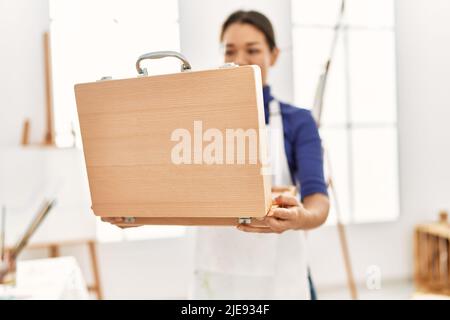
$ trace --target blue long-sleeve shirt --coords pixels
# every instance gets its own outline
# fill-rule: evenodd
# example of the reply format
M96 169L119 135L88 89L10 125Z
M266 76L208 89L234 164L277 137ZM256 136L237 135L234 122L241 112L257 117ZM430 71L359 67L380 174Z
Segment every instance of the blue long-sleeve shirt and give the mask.
M281 112L284 132L285 147L286 155L290 171L294 184L300 182L300 192L302 199L307 196L316 193L328 194L323 170L323 155L320 136L314 120L309 110L298 108L280 101ZM274 98L271 94L270 86L264 86L263 91L265 114L265 121L268 125L270 115L269 108L269 104Z

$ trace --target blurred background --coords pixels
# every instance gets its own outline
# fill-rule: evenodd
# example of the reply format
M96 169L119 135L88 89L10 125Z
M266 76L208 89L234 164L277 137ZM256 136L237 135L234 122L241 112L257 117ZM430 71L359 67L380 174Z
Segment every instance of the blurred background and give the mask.
M73 88L74 84L95 81L105 76L120 78L137 76L134 65L138 56L149 51L174 50L186 55L194 70L217 68L223 61L219 40L220 26L230 13L238 9L262 11L273 22L281 56L269 76L272 92L279 99L310 110L313 106L317 83L328 56L341 4L341 0L126 0L0 0L0 204L6 213L6 247L12 246L26 229L44 199L57 199L57 203L20 257L23 277L31 277L25 262L44 261L42 271L52 267L46 257L71 257L67 268L78 268L92 298L117 299L183 299L187 298L193 248L189 228L160 226L120 230L96 219L90 210L89 187L85 170ZM406 299L418 297L418 292L448 293L450 289L449 228L435 235L433 228L441 213L441 226L447 226L444 212L450 208L450 152L448 122L450 118L450 92L448 82L450 71L450 1L444 0L347 0L345 16L336 47L325 94L321 136L328 151L342 219L345 225L352 272L360 299ZM348 271L345 267L337 226L336 209L333 205L327 225L308 233L310 264L319 299L349 299ZM178 72L179 65L169 58L150 64L150 74ZM37 293L50 279L42 279L25 291ZM421 238L418 230L425 224L432 227L430 233ZM424 245L428 252L425 259L417 248Z

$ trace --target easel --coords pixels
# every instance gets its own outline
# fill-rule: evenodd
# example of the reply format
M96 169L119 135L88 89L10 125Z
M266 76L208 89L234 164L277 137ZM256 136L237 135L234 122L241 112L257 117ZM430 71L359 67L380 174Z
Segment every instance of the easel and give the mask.
M347 282L351 297L355 301L358 297L357 290L352 269L344 224L342 222L339 204L336 190L334 185L331 164L329 156L324 147L323 151L328 170L328 188L330 188L336 211L337 224L339 236L347 277ZM317 125L320 128L322 112L323 110L323 100L325 92L327 79L337 43L338 36L343 22L345 10L345 0L342 0L339 14L337 22L334 28L334 34L330 52L328 59L325 65L324 70L319 79L316 91L313 110L313 115Z
M50 146L54 146L55 144L54 128L53 119L53 97L52 74L51 51L50 36L49 32L45 32L43 38L44 53L45 73L46 102L46 129L44 138L43 145Z
M38 145L42 146L55 146L54 120L53 109L53 97L52 74L51 52L50 33L46 31L43 35L44 63L45 79L45 129L44 137L43 141ZM22 130L21 145L24 146L30 145L30 129L31 123L30 119L25 119L23 125Z
M52 68L51 45L49 32L45 32L43 36L44 62L45 72L45 106L46 118L44 140L38 145L46 147L55 147L55 142L53 104ZM99 300L103 299L103 295L99 271L97 254L96 241L94 240L84 240L80 241L46 243L27 246L26 249L30 250L43 249L48 250L48 257L53 258L60 257L60 249L64 246L75 246L80 245L87 246L91 263L91 267L94 283L88 286L89 292L93 292ZM25 146L30 145L29 137L30 135L30 120L26 119L23 124L21 145ZM5 253L7 254L14 249L10 248L5 248Z
M27 246L27 250L47 250L49 258L56 258L61 256L60 252L62 247L73 246L87 246L89 253L93 278L93 283L90 285L88 285L88 290L96 295L98 300L103 300L103 295L99 270L99 266L98 262L96 242L95 240L82 240L78 241L63 242L55 243L57 242L39 244ZM8 253L12 248L7 248L5 251Z

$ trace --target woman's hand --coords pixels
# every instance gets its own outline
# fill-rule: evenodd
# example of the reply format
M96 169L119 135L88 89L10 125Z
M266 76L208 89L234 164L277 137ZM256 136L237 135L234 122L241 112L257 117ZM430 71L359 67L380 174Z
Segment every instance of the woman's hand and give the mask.
M273 205L277 205L279 207L272 208L266 217L262 218L266 227L254 226L245 224L241 224L236 227L240 230L246 232L263 233L281 233L287 230L294 229L294 230L301 229L302 218L305 214L304 210L306 210L296 197L288 195L280 195L273 200Z
M238 229L245 232L262 233L282 233L288 230L305 230L315 228L324 223L328 215L329 207L328 197L325 195L316 193L304 198L305 207L296 197L289 195L281 195L273 200L273 204L278 206L271 209L268 215L262 220L266 227L243 224L237 226Z

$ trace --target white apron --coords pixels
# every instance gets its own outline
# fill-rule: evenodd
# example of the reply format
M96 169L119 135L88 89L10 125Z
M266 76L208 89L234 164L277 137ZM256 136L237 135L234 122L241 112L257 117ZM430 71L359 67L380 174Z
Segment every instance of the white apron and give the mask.
M247 233L232 227L200 227L196 229L195 242L195 250L194 273L190 294L192 299L310 299L309 284L307 278L307 265L305 232L289 230L281 234L265 234ZM269 146L272 169L272 186L291 185L292 181L285 152L283 127L279 101L272 100L269 106L270 113L269 132Z

